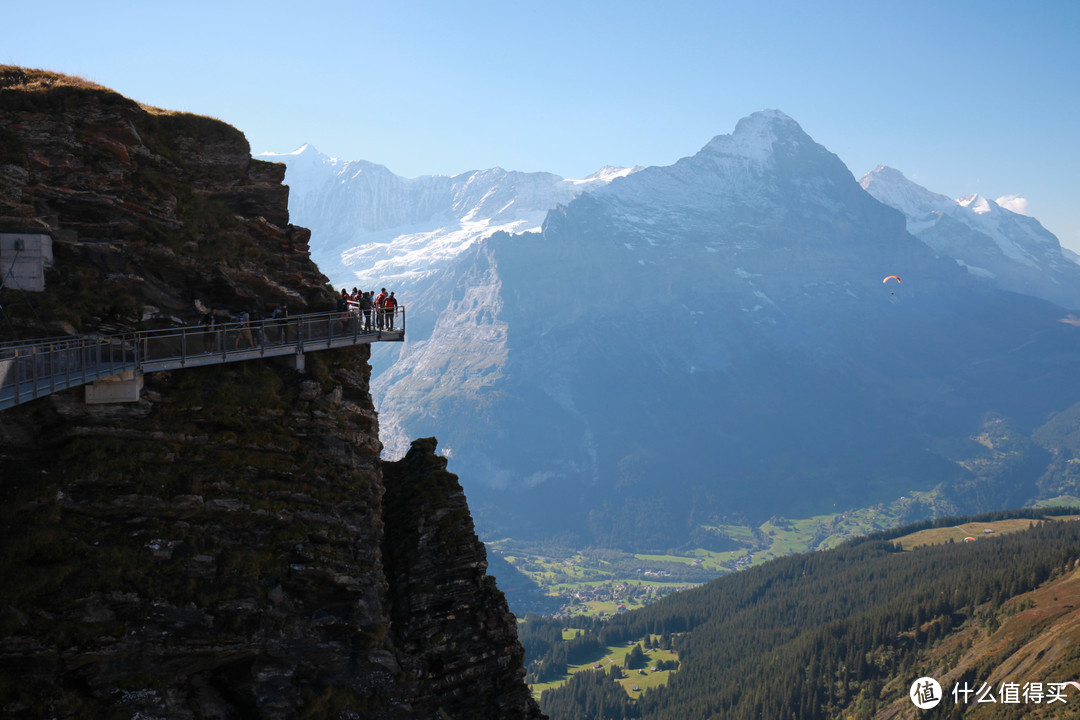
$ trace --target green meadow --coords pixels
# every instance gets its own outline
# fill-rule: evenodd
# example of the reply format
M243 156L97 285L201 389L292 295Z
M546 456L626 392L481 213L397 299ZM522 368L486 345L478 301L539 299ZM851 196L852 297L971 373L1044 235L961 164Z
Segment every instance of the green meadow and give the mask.
M583 663L568 665L566 674L549 681L529 686L537 699L544 691L558 687L568 681L571 676L582 671L595 670L609 673L613 664L622 670L622 677L617 680L629 696L635 698L648 689L666 684L673 670L653 670L657 662L678 662L678 656L675 651L655 649L645 651L646 662L645 667L639 670L626 668L626 658L635 645L645 642L644 638L622 645L608 647L594 657ZM564 632L564 639L572 638Z

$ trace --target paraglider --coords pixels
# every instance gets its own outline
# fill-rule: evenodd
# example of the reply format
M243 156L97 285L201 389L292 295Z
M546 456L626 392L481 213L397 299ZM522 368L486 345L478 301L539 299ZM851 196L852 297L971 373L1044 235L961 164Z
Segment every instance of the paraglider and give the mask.
M901 283L901 279L897 276L895 275L892 275L885 277L882 282L886 284L888 280L892 279L896 280L897 283Z

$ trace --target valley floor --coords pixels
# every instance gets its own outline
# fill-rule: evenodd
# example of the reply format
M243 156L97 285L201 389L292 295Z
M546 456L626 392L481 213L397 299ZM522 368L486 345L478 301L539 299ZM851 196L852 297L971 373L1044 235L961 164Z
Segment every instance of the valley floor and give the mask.
M726 549L684 548L665 552L641 553L599 548L575 549L504 539L486 541L488 551L495 561L491 570L506 594L512 611L520 618L531 612L552 617L590 616L601 619L644 606L667 595L782 556L831 548L852 538L941 515L937 509L935 492L912 492L889 503L835 513L795 519L776 516L758 525L733 523L702 526ZM910 542L921 544L978 539L986 528L973 526L931 529ZM1044 505L1080 505L1076 497L1061 497ZM497 568L503 561L517 572L500 572ZM1027 521L1010 521L1018 528L1027 528Z
M830 548L845 540L932 516L935 498L933 494L913 492L885 505L795 519L776 516L758 525L731 523L703 527L717 541L714 546L728 549L684 548L661 553L636 553L613 549L573 549L503 539L486 542L489 553L505 561L528 580L512 579L493 570L515 614L522 618L528 611L559 618L580 615L602 618L644 606L666 595L781 556Z

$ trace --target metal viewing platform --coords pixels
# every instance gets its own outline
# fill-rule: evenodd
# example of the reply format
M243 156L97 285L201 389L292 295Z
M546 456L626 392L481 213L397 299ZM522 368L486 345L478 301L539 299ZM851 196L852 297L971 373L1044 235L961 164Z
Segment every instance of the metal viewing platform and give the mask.
M282 358L303 369L305 353L377 342L399 342L404 340L405 308L399 305L392 314L383 314L381 324L373 310L369 322L358 311L336 311L253 321L247 327L237 323L223 323L209 330L201 325L109 335L67 337L34 341L0 343L0 410L68 389L86 386L86 403L137 402L145 373L276 357Z

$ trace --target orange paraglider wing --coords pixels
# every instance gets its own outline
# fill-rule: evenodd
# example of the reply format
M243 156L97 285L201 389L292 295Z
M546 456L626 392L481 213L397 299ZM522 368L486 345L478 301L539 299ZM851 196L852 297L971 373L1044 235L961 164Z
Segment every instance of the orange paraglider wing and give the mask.
M892 279L896 280L900 284L901 280L898 276L894 275L890 275L890 276L885 277L882 282L885 283L889 280Z

